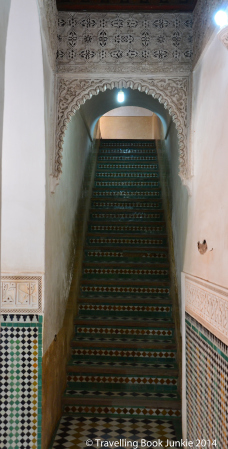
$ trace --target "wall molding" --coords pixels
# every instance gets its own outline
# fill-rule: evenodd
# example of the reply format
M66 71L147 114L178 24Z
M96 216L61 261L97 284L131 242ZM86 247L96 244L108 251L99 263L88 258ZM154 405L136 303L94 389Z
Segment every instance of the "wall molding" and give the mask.
M185 300L185 311L194 318L218 338L227 345L228 343L228 289L216 285L191 275L183 273L183 277L184 279L183 284Z
M57 142L52 175L52 184L58 185L62 170L62 154L64 135L71 118L84 102L101 92L105 92L107 89L122 88L129 88L143 92L150 95L164 105L164 108L168 110L176 126L179 140L180 151L179 162L179 174L183 182L189 177L188 168L188 123L189 113L188 109L189 93L189 77L165 77L125 78L109 79L97 77L93 78L80 78L62 77L58 79L58 119L56 135Z
M11 275L3 273L1 277L1 310L2 314L42 314L43 286L43 276L34 274L35 275Z

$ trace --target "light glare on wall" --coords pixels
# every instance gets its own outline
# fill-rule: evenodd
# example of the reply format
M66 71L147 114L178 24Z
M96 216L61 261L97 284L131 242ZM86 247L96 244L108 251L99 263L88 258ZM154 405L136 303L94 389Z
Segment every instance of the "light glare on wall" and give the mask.
M124 93L122 90L118 92L117 99L119 103L123 103L124 101Z
M222 10L220 10L215 14L214 18L216 23L220 28L224 27L228 25L228 16L226 12Z

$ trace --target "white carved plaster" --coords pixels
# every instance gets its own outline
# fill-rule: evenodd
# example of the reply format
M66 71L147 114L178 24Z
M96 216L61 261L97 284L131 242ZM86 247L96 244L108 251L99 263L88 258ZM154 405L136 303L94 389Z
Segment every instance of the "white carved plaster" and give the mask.
M221 41L228 50L228 26L227 26L223 28L219 31L218 36Z
M178 134L180 150L180 161L179 174L182 180L188 177L187 131L188 117L188 77L162 77L157 78L153 77L147 78L120 79L111 81L103 78L94 77L83 79L61 78L58 81L58 120L56 136L57 142L55 160L55 164L53 168L52 183L53 188L59 183L59 179L62 171L62 148L64 136L67 126L71 118L80 107L87 100L93 96L108 89L119 88L127 88L136 89L152 96L160 102L169 112L176 126Z
M58 12L58 42L57 63L59 72L89 73L162 73L189 73L191 69L192 49L192 13L155 13L151 14L135 13L128 14L120 13L84 13Z
M184 273L185 307L186 312L192 316L205 327L222 341L226 344L228 344L228 289L224 288L190 275Z
M38 275L7 275L1 275L1 309L2 313L16 313L20 314L23 313L27 314L30 313L42 313L42 276Z

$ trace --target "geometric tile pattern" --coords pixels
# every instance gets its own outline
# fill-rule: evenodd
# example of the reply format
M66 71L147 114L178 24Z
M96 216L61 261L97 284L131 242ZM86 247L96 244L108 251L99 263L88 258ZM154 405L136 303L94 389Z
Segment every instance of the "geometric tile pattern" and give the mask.
M91 390L93 391L87 390L89 389L85 390L68 389L67 391L66 389L66 395L83 396L83 397L88 396L94 396L99 397L100 395L110 397L117 397L119 396L128 398L133 397L139 397L162 398L172 398L176 399L177 397L177 393L173 392L174 393L151 392L133 392L115 391L95 390L97 391Z
M113 192L108 191L104 191L96 192L96 190L93 194L94 197L98 196L106 196L104 197L111 196L125 197L132 196L142 196L142 192L140 191L111 191ZM143 192L143 196L155 196L159 197L160 196L160 192Z
M168 385L172 384L173 385L177 385L177 379L170 377L163 377L161 378L149 376L135 377L127 376L127 375L119 377L120 376L114 376L110 375L106 376L102 374L98 376L94 375L93 376L89 375L67 375L67 382L75 382L86 383L90 382L103 383L108 383L108 384L112 383L117 384L117 383L124 384L122 383L131 384L144 384L142 385L148 384L163 385L167 384Z
M98 187L158 187L159 185L159 183L158 182L150 181L143 181L145 182L139 181L95 181L95 186Z
M72 355L87 355L99 357L97 356L119 357L117 356L123 357L127 357L127 358L131 357L138 358L136 357L151 358L170 358L175 359L175 352L171 350L159 351L141 350L134 350L132 351L128 349L126 350L119 350L115 349L111 350L105 349L74 349L73 347L72 351Z
M118 293L120 292L121 294L128 293L140 293L147 294L156 293L165 294L169 293L169 289L167 288L152 288L146 287L148 288L138 287L118 287L112 286L108 287L108 286L104 287L100 286L82 286L81 289L82 292L104 292L110 293L108 292Z
M186 314L186 337L187 401L188 438L191 440L204 439L212 446L212 442L216 440L217 448L227 448L228 433L228 347L188 314Z
M167 409L157 408L135 407L105 406L104 407L100 406L73 406L67 405L64 409L64 413L72 413L77 414L90 413L102 415L122 415L126 416L130 415L143 416L150 415L148 416L163 417L173 417L171 416L180 417L180 411L178 410Z
M69 447L77 448L86 447L86 440L90 439L89 445L94 446L96 436L102 435L106 442L105 447L113 447L115 437L123 437L118 447L130 447L125 444L132 434L133 441L138 444L136 436L149 437L148 448L155 439L162 439L167 434L172 439L181 439L181 404L178 383L178 369L175 336L175 327L172 315L172 300L170 296L169 262L166 227L164 219L156 153L152 149L154 141L102 141L98 157L109 158L107 163L98 163L92 196L87 235L85 244L79 302L79 313L75 321L75 335L72 341L71 359L67 368L67 386L63 399L63 417L52 448ZM156 182L141 178L158 177ZM156 164L149 163L151 156ZM112 147L107 152L106 146ZM93 426L98 422L98 428ZM101 428L105 427L105 434Z
M123 156L98 156L98 160L105 161L116 160L120 161L121 160L127 160L142 161L146 161L144 160L150 161L157 160L156 156L140 156L142 157L134 156L130 156L127 155Z
M120 231L140 232L157 232L155 231L161 232L163 231L163 227L157 226L144 227L142 226L121 226L103 225L95 225L91 226L91 228L92 231Z
M128 238L130 239L122 238L90 238L88 241L89 244L127 244L148 245L160 245L164 242L161 240L153 239L147 240L149 239L144 239L136 238L138 239Z
M161 312L165 311L166 312L170 312L170 307L168 306L156 306L142 305L142 306L135 304L137 305L130 305L132 304L127 305L99 304L85 304L81 303L79 306L79 310L102 311L118 311L122 312L126 311L129 312L133 311L138 312Z
M42 316L32 315L27 316L13 315L3 316L3 321L1 327L1 364L0 368L1 384L1 397L2 399L0 408L1 414L0 439L0 447L3 449L41 449L41 406L42 386L41 382L42 376Z
M130 169L147 169L158 170L158 165L150 164L143 165L141 164L130 164L130 165L126 163L118 164L110 163L102 164L98 163L97 166L98 169L125 169L123 170Z
M166 270L152 270L142 269L138 270L134 269L124 269L118 268L120 269L111 268L107 269L101 268L85 268L84 270L84 274L116 274L114 275L121 274L125 274L142 275L146 274L151 275L168 275L168 271Z
M170 330L161 329L157 330L153 329L139 329L135 328L131 329L127 328L126 329L122 328L110 328L98 327L100 328L94 327L85 327L79 326L81 327L77 327L76 332L78 334L82 333L97 334L113 334L118 335L116 334L129 335L151 335L172 336L173 332Z
M96 439L100 439L102 441L118 441L122 440L120 447L127 447L126 440L127 438L128 444L135 442L141 442L141 439L145 439L149 444L160 438L164 445L168 439L172 441L176 441L175 434L176 434L174 425L171 420L164 420L156 419L156 420L133 418L95 417L83 416L79 417L75 416L63 416L53 444L53 449L62 449L66 448L77 449L87 449L86 442L89 439L92 443L90 447L97 447ZM141 447L135 444L130 447Z

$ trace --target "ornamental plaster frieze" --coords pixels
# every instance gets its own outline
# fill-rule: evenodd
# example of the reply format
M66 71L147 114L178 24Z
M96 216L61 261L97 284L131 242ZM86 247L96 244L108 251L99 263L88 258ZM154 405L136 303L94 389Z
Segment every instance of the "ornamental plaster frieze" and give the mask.
M187 313L193 317L222 341L226 344L228 344L228 289L224 288L190 275L184 273L184 283L185 309Z
M42 314L43 282L43 276L39 274L28 275L2 274L1 279L1 312L5 314L27 314L31 313Z
M104 92L108 89L119 88L129 88L143 92L158 100L167 109L175 124L178 133L180 153L179 154L179 174L183 182L188 178L188 157L187 146L188 104L189 82L188 77L165 77L154 78L156 77L144 78L118 79L111 81L107 79L94 77L85 79L59 78L58 83L58 119L56 135L56 153L54 159L51 187L52 191L54 191L59 182L62 170L62 152L64 135L71 118L84 102L100 92Z
M146 74L180 72L189 73L191 69L192 49L192 13L171 13L165 14L157 13L149 14L133 13L129 14L119 13L84 13L58 12L58 43L57 60L58 72L91 73L148 73Z

